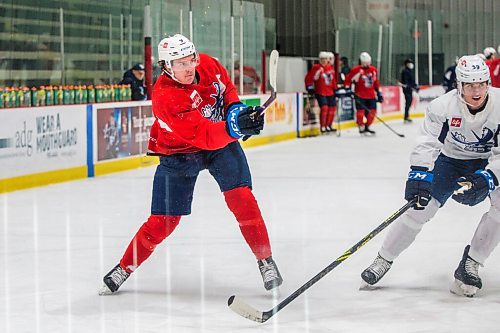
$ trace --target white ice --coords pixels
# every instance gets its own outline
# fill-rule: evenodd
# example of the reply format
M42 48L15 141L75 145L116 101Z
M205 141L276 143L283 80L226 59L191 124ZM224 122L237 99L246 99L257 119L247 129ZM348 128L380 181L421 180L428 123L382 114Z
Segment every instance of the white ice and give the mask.
M448 290L465 245L469 243L480 217L489 208L486 202L472 208L450 201L423 230L413 245L396 260L391 270L374 291L358 291L361 271L372 262L385 236L385 230L266 323L259 324L238 316L227 307L227 297L235 294L259 310L270 310L274 302L264 291L255 260L244 240L215 182L206 171L201 174L196 185L192 215L183 218L178 228L130 278L116 295L103 297L97 295L103 276L117 263L130 240L149 214L152 180L155 168L151 167L105 176L4 194L0 196L0 332L291 332L498 332L500 308L500 249L493 253L480 271L484 288L472 299L452 295ZM343 131L341 137L327 136L295 140L246 150L253 175L254 190L269 230L275 259L285 280L281 290L281 299L289 295L362 238L405 203L402 196L409 165L409 157L420 121L407 126L397 121L389 123L396 130L406 134L406 138L397 137L382 125L375 126L376 137L361 137L355 130Z

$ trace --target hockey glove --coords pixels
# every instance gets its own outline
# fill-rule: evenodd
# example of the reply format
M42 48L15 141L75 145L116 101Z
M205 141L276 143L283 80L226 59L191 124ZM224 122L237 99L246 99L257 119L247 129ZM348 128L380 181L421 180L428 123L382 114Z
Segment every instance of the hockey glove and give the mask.
M496 185L498 185L498 181L493 173L489 170L478 170L474 173L468 174L462 177L457 180L457 188L452 197L455 201L465 205L474 206L481 202L494 190Z
M310 96L314 96L315 93L314 86L307 86L306 89L307 91Z
M377 102L382 103L384 101L382 93L379 91L377 91Z
M405 200L410 201L417 197L417 201L413 208L416 210L423 210L428 204L431 199L431 188L433 177L432 172L429 172L427 168L412 166L410 171L408 175L408 179L406 183L405 196Z
M264 117L260 115L264 108L257 106L247 106L241 103L237 103L232 105L231 105L227 112L226 123L226 130L231 137L239 139L245 135L258 135L264 126Z

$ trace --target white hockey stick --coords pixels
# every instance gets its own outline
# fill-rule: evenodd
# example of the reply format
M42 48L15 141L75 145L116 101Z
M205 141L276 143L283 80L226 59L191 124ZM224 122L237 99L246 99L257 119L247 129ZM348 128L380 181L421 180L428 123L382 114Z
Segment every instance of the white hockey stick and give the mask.
M263 110L256 116L262 116L272 104L276 99L277 93L276 95L276 90L277 70L278 66L279 54L277 50L273 50L270 55L269 60L269 80L271 88L272 88L271 95L264 103L262 106ZM246 141L251 136L247 135L243 137L243 141Z
M261 115L265 113L268 107L275 101L276 97L276 90L277 70L278 66L279 54L277 50L273 50L270 55L269 62L269 80L271 88L272 88L271 95L264 103L262 106L264 109L261 113Z

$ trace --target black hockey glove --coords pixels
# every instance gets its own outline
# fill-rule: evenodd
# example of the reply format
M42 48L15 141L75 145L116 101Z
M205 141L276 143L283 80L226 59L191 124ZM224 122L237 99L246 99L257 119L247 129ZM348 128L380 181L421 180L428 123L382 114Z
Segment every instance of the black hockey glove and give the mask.
M410 201L417 197L417 201L413 208L416 210L423 210L428 204L431 199L431 188L433 176L432 172L429 172L427 168L421 167L412 166L410 171L408 175L408 179L406 183L405 196L405 200Z
M307 86L306 89L307 91L310 96L314 96L315 93L314 86Z
M498 181L493 173L489 170L478 170L474 173L468 174L462 177L457 180L457 188L452 197L456 201L465 205L474 206L481 202L494 190L496 185L498 185Z
M379 91L377 91L377 102L382 103L384 100L382 93Z
M231 137L238 139L246 135L258 135L264 126L264 117L260 115L264 108L257 106L247 106L241 103L237 103L232 105L231 105L227 112L226 123L226 130Z

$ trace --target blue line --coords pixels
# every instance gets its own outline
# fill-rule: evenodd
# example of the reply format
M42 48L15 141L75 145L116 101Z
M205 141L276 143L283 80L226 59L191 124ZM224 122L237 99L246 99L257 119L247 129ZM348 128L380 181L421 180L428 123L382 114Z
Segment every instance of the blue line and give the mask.
M88 172L87 173L88 177L94 177L94 173L93 152L93 116L92 118L93 105L88 103L87 108L87 168Z

